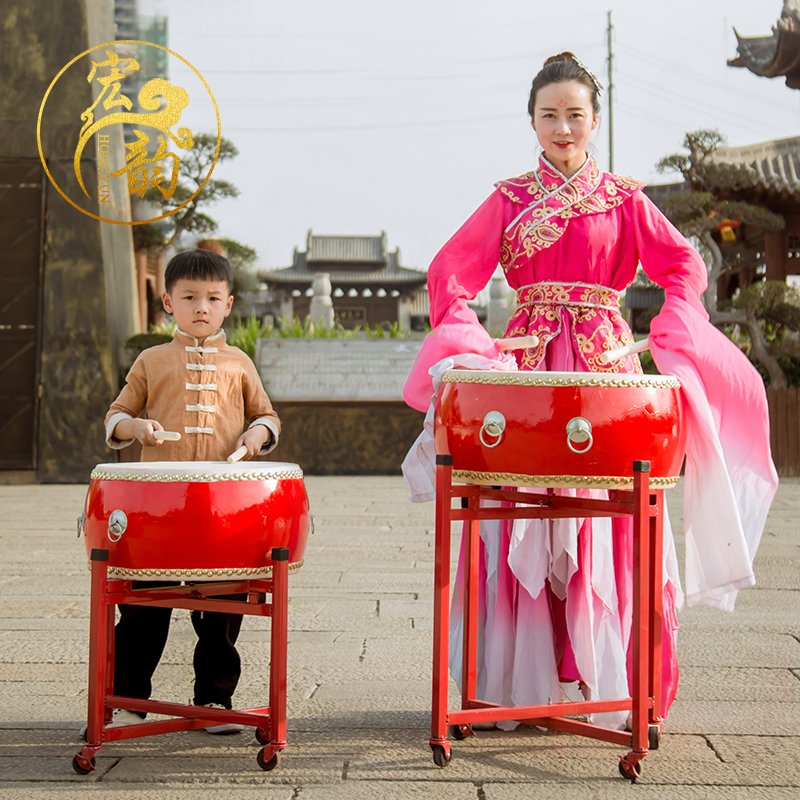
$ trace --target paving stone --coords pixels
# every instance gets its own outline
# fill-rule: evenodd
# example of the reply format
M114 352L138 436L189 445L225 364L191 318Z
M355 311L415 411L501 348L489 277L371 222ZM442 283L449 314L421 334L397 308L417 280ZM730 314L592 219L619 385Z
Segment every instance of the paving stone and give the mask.
M706 626L695 628L684 626L679 633L678 650L679 663L689 666L752 667L766 666L791 668L800 665L800 641L790 634L783 634Z
M178 783L183 785L202 784L287 784L293 786L309 783L334 783L342 777L343 761L338 758L321 758L313 756L293 757L287 752L277 769L267 773L261 770L256 761L257 748L254 747L250 756L180 757L148 757L130 756L119 759L113 769L104 776L103 781L107 786L116 783Z
M41 781L78 782L91 783L103 778L117 761L112 757L98 757L96 761L96 771L87 776L81 776L74 772L71 765L71 755L65 754L61 757L47 756L21 757L0 757L0 782L13 781L28 783Z
M377 800L428 800L433 797L439 800L468 800L480 798L478 785L470 787L463 784L454 784L439 782L418 782L397 784L387 780L365 781L358 779L351 779L348 775L348 780L334 786L304 786L300 795L303 800Z
M749 703L772 702L800 703L800 682L790 670L779 668L748 668L682 667L678 691L678 702L711 701L725 701Z
M594 782L584 785L573 783L560 785L552 783L535 786L500 783L487 783L482 786L483 794L486 800L620 800L620 797L634 796L639 800L674 800L796 800L797 789L788 787L728 786L711 786L707 785L687 786L670 785L667 795L664 785L649 785L642 779L629 789L620 786L619 779L610 779L603 782Z
M125 785L121 789L107 783L86 782L89 777L75 776L77 780L69 784L44 782L19 785L8 783L0 783L0 795L6 800L80 800L96 796L104 800L293 800L297 794L293 787L268 785L231 787L194 785L189 789L177 784L160 784L156 787L145 785Z
M669 729L675 733L730 734L756 734L776 737L800 735L800 717L797 704L773 702L747 703L735 701L717 702L702 701L686 703L677 700L670 711L669 722Z

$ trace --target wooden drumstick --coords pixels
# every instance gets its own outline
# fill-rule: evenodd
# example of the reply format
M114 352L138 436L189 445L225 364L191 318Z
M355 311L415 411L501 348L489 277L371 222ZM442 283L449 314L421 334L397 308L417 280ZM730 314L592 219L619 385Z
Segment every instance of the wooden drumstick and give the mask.
M519 337L513 337L497 340L497 347L502 351L509 351L528 348L533 348L539 346L539 338L534 335Z
M650 348L649 336L645 338L629 345L607 351L599 356L602 363L609 363L627 356L642 352Z
M238 462L248 451L246 446L241 446L235 451L227 457L227 462L230 463Z
M155 439L159 440L168 441L177 441L181 439L181 435L179 432L175 432L159 430L160 431L154 431L153 435Z

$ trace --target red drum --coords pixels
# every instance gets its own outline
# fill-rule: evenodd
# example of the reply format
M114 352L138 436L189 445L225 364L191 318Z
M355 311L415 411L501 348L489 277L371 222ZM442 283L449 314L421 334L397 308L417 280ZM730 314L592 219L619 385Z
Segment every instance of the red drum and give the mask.
M677 484L684 453L680 384L675 377L630 374L515 371L450 370L445 373L435 409L435 441L437 453L453 455L453 479L476 484L560 487L626 488L632 485L632 461L649 459L651 486L657 489Z
M275 462L242 463L208 462L149 462L141 463L100 464L93 470L82 519L87 555L95 548L109 549L109 577L142 580L180 580L203 581L266 578L271 572L271 552L274 547L290 548L290 568L301 566L310 526L309 506L301 469L296 464Z

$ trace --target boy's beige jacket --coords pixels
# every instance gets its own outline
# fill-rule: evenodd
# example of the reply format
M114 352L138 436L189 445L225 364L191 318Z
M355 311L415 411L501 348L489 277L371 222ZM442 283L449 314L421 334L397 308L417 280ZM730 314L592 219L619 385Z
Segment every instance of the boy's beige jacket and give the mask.
M234 451L236 441L248 426L263 424L272 432L272 438L262 450L262 455L277 446L281 423L274 411L251 359L240 349L226 344L225 333L221 330L205 339L202 347L196 338L177 330L171 343L150 348L141 353L128 373L125 386L111 407L105 419L107 444L114 449L121 449L131 444L133 440L119 441L113 437L114 428L121 419L138 417L143 410L145 418L158 421L165 430L180 432L182 439L175 442L166 441L156 447L143 447L142 461L224 461Z

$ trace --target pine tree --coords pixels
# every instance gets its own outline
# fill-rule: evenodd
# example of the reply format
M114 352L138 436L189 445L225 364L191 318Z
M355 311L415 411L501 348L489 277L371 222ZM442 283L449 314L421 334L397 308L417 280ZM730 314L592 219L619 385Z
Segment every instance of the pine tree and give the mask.
M678 172L686 181L686 190L670 194L663 204L663 211L685 236L696 241L708 267L708 287L701 298L712 323L720 327L735 325L749 337L749 353L771 386L778 388L787 386L786 368L797 372L797 357L800 353L797 334L800 329L800 300L796 290L782 282L763 280L763 255L734 231L742 225L766 231L777 231L786 228L783 217L765 208L748 202L725 198L750 179L750 168L720 163L712 157L725 140L718 130L699 130L685 135L684 148L689 152L670 155L661 159L656 166L660 173ZM739 274L740 288L731 301L720 302L718 298L719 279L733 273Z

